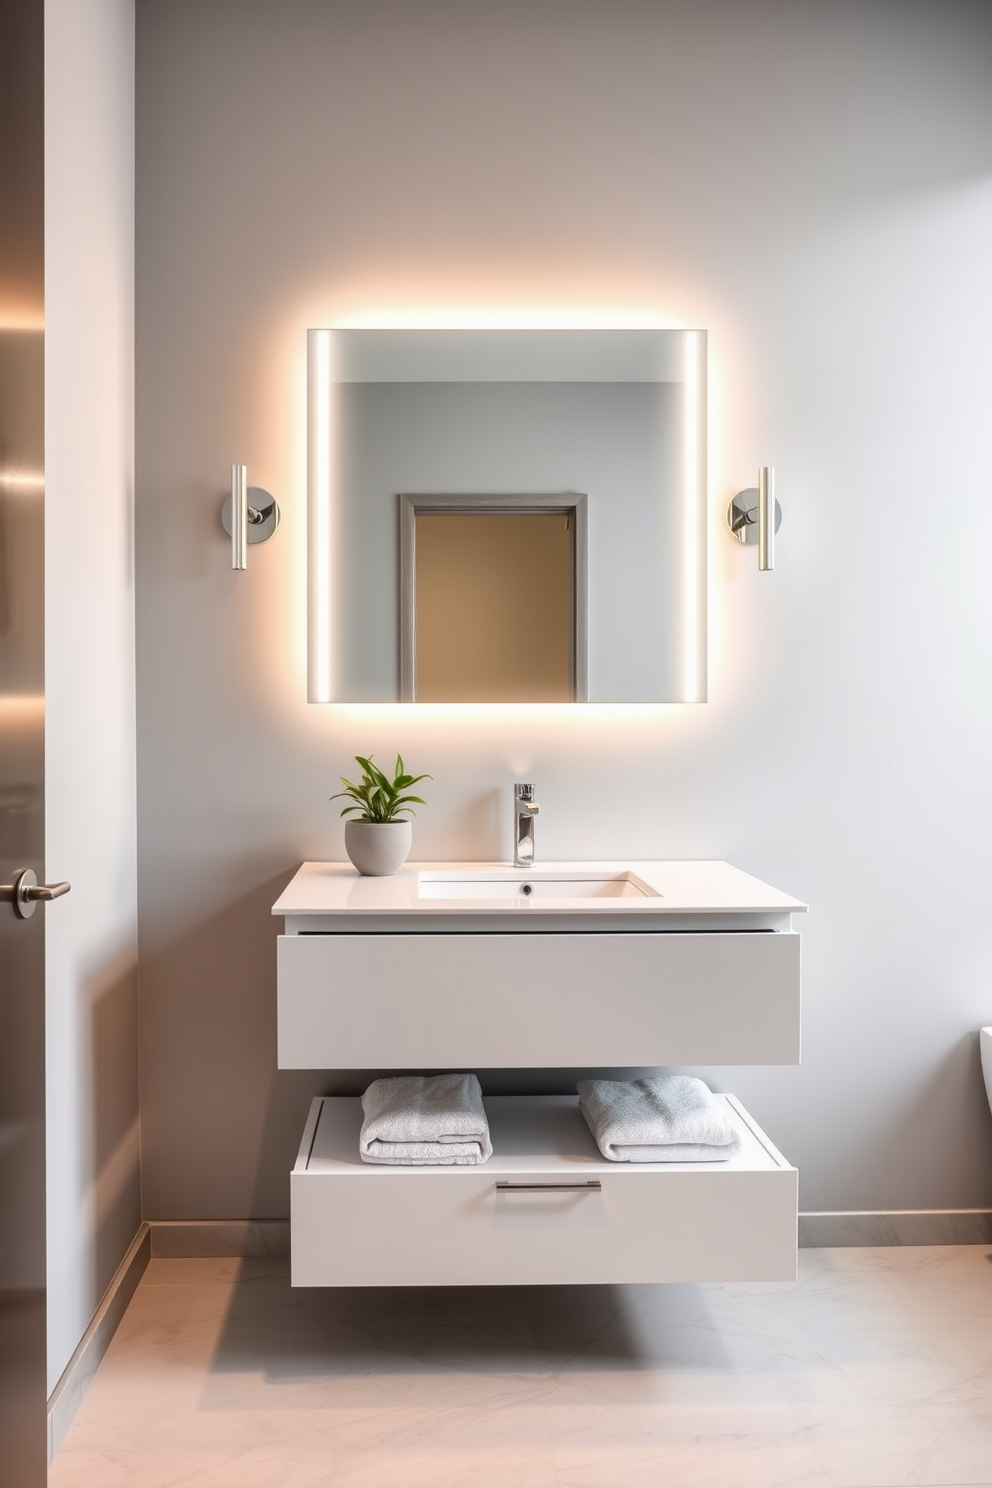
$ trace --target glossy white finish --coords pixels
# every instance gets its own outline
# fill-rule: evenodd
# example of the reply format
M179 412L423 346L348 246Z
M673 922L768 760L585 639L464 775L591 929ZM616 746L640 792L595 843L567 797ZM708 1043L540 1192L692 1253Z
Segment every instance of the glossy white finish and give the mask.
M658 892L629 871L598 877L591 873L551 873L541 870L493 869L470 873L420 871L418 883L418 897L432 899L510 900L516 908L521 900L582 900L659 898Z
M792 914L806 911L804 903L721 861L667 861L623 862L542 862L531 869L516 869L507 864L428 863L408 865L389 879L361 878L349 864L304 862L273 906L272 914L286 917L286 930L345 930L372 920L377 928L389 928L393 919L411 930L436 928L438 919L472 917L491 928L518 918L521 925L534 925L540 916L554 923L565 917L587 916L586 924L602 916L648 928L790 929ZM579 904L567 891L558 897L523 901L515 886L534 880L572 882L585 877L604 882L626 874L645 889L643 895L591 898L588 904ZM494 899L464 897L465 883L502 879L514 892ZM422 882L450 882L453 892L448 898L421 893Z
M984 1080L990 1108L992 1111L992 1025L980 1029L980 1042L981 1058Z
M363 880L339 864L304 864L273 908L287 920L278 944L278 1044L280 1067L353 1069L626 1068L705 1063L792 1063L799 1060L800 945L790 917L804 905L723 862L542 864L530 870L501 865L413 865L389 880ZM488 1100L497 1154L484 1168L394 1169L360 1164L360 1104L343 1096L315 1101L291 1183L293 1276L295 1285L488 1284L737 1278L778 1279L794 1274L798 1178L730 1096L726 1099L745 1136L741 1156L724 1165L610 1165L600 1157L571 1097L531 1096ZM546 1179L596 1175L602 1192L496 1195L493 1176L523 1173ZM521 895L525 883L541 894Z
M331 1097L315 1099L291 1181L293 1285L300 1286L544 1284L706 1280L791 1280L795 1277L797 1175L731 1096L720 1097L742 1138L741 1152L725 1163L671 1164L615 1164L602 1159L572 1096L486 1098L495 1155L479 1167L401 1169L363 1164L357 1152L362 1110L357 1098ZM601 1190L498 1191L497 1182L579 1184L598 1181Z
M542 934L518 933L509 925L498 933L287 935L278 939L278 1059L282 1068L360 1068L628 1067L679 1064L796 1063L800 1052L800 938L796 932L624 934L586 932Z

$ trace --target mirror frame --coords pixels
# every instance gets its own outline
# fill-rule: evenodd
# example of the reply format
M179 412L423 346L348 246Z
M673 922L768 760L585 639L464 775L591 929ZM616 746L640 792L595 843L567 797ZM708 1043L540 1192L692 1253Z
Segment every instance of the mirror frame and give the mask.
M574 516L572 611L570 667L573 703L588 701L588 574L587 495L575 492L539 494L453 494L419 495L399 494L399 620L400 702L416 702L416 517L420 514L460 513L511 514L553 514L566 511Z

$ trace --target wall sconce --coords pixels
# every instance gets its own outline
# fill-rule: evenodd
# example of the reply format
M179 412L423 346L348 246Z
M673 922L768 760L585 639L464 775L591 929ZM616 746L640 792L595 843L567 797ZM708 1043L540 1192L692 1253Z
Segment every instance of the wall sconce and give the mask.
M758 571L771 571L774 567L774 540L782 522L782 509L775 496L775 484L774 467L759 467L758 486L740 491L733 499L727 511L727 520L731 533L741 544L758 546Z
M231 465L231 494L224 502L221 513L221 522L232 541L232 570L243 571L247 566L247 545L266 541L278 528L281 517L280 509L274 497L264 489L247 485L247 468L243 465Z

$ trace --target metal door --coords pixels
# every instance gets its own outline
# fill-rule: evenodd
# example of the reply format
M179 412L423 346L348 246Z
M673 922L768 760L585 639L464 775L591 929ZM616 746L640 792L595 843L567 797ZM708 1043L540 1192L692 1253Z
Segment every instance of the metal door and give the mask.
M43 80L43 0L0 0L0 887L0 1058L0 1485L4 1488L33 1488L46 1482L45 997L44 962L44 911L20 918L10 892L19 869L44 877L44 588Z

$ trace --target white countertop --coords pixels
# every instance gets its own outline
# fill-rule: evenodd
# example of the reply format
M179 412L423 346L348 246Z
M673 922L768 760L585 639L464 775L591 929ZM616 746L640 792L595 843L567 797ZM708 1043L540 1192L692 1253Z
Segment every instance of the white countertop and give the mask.
M687 916L722 917L774 916L767 928L786 928L790 914L806 911L806 904L721 860L651 861L620 860L613 862L540 862L528 869L515 869L508 863L410 863L392 877L363 877L348 863L304 862L272 908L272 914L287 917L287 930L299 928L306 917L333 922L340 917L372 920L398 918L422 923L440 920L502 921L511 917L517 922L570 918L600 923ZM592 906L588 900L546 898L522 904L516 884L532 877L560 874L605 877L630 871L654 892L642 897L605 899ZM418 895L420 872L436 877L494 874L508 879L508 897L477 900Z

